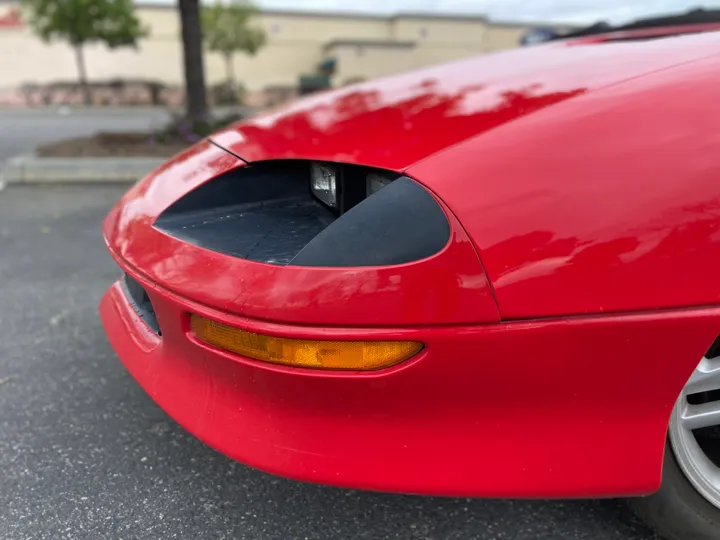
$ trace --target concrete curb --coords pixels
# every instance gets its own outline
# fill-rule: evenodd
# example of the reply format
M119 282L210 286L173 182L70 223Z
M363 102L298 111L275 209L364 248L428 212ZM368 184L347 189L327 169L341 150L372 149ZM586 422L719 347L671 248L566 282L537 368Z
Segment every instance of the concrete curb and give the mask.
M168 158L128 157L88 158L46 158L28 154L12 158L0 166L0 184L7 184L32 183L36 184L53 183L130 183L138 180L166 161Z

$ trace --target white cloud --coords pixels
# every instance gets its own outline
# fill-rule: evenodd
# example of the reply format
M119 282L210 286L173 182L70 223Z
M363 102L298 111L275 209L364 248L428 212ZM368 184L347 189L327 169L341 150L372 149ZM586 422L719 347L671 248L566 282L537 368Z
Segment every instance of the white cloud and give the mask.
M259 0L261 6L271 8L369 12L374 13L391 13L399 11L448 13L467 13L484 14L495 20L520 21L560 21L590 23L601 19L617 23L644 16L681 12L695 7L716 8L720 7L720 0L511 0L364 0L352 3L347 0Z

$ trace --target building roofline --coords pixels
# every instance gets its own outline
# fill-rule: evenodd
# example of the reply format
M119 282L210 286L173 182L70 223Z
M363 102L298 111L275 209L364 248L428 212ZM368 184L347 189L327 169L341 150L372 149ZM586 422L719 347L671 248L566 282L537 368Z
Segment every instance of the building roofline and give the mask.
M417 46L417 42L408 40L402 41L397 41L382 39L334 39L324 44L322 48L326 51L332 47L343 46L375 47L386 48L413 48Z
M571 29L578 29L583 28L588 25L582 24L565 22L561 21L508 21L489 19L488 18L487 23L492 26L497 27L513 28L544 27L559 27Z
M484 14L472 13L453 13L449 14L428 12L402 11L387 14L352 11L328 10L261 8L261 14L286 16L363 19L392 21L400 19L439 20L483 22L494 25L523 27L534 26L548 26L581 27L582 25L559 22L541 21L494 21ZM173 4L161 3L151 0L140 0L136 2L140 7L163 9L176 9ZM15 0L0 0L0 3L17 1Z
M417 19L421 20L432 19L459 21L484 22L489 22L488 17L483 14L461 13L451 14L424 12L398 12L382 17L388 20L409 19Z
M455 20L487 21L487 17L482 14L465 13L449 14L426 12L398 12L386 14L368 12L333 10L293 9L271 8L259 8L261 14L284 16L313 17L332 18L381 20L390 21L398 19L432 19ZM136 2L139 7L157 9L175 9L175 5L148 0ZM7 2L12 2L16 0L0 0L0 3Z
M442 13L403 11L388 14L333 10L318 10L261 8L260 13L270 15L308 17L355 19L390 21L406 19L481 22L494 26L513 27L561 26L565 28L581 28L586 25L574 23L567 23L560 21L507 21L493 20L484 14L472 13ZM142 8L165 10L176 9L175 5L171 3L162 3L152 0L137 0L136 4ZM20 4L20 0L0 0L0 5L7 4Z

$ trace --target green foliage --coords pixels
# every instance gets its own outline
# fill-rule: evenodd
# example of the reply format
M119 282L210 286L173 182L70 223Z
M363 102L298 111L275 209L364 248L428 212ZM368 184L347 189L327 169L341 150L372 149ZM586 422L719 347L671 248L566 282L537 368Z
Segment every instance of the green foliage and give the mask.
M267 37L263 28L251 25L252 19L258 12L254 5L248 0L232 0L227 3L222 3L216 0L214 5L203 8L202 19L204 41L210 51L221 53L226 57L231 58L237 51L253 56L265 45Z
M21 0L29 16L29 23L36 33L45 41L59 39L68 42L75 47L80 47L86 43L101 42L112 48L137 45L137 40L146 35L147 31L135 14L133 0Z

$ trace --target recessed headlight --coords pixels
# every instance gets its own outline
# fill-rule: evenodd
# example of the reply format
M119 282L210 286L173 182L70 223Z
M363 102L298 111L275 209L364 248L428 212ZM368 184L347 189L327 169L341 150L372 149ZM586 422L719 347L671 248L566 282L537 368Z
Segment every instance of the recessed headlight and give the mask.
M311 189L314 195L320 200L329 206L337 208L337 168L332 165L324 163L314 162L311 165Z

